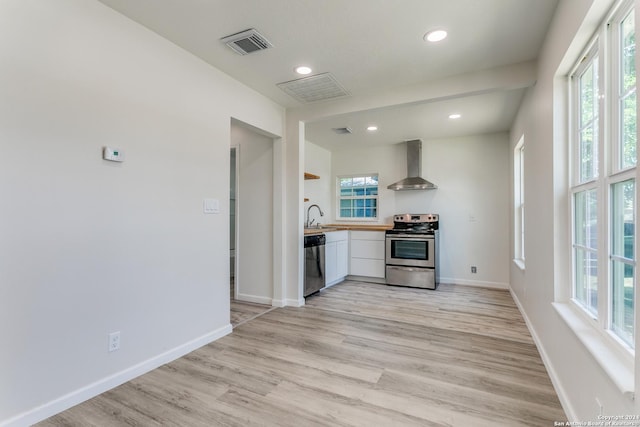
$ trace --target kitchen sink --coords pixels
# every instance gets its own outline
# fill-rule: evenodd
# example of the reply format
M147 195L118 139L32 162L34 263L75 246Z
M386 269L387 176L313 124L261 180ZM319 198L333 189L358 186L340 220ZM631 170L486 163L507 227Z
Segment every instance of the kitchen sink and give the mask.
M305 234L312 234L326 232L331 231L335 231L336 229L335 227L320 225L314 225L309 227L305 227L304 230Z

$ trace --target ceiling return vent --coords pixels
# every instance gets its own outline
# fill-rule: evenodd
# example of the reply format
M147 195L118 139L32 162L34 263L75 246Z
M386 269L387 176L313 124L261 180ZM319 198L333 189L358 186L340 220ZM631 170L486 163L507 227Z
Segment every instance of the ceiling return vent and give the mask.
M350 134L352 133L352 129L349 127L342 127L338 128L332 128L333 131L337 134Z
M345 97L350 95L338 82L333 75L327 72L277 84L279 88L295 99L303 103L308 103Z
M262 35L256 29L249 29L238 33L224 37L220 40L223 42L237 53L241 55L246 55L258 51L267 49L274 46Z

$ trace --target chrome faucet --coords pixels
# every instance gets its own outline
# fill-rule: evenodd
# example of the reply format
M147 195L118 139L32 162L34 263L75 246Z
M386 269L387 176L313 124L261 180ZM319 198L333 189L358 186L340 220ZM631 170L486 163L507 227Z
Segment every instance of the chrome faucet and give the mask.
M319 210L320 216L324 216L324 214L320 207L316 204L313 204L309 206L307 210L307 214L306 218L305 227L306 228L310 227L314 220L313 219L310 223L309 219L310 211L314 206Z

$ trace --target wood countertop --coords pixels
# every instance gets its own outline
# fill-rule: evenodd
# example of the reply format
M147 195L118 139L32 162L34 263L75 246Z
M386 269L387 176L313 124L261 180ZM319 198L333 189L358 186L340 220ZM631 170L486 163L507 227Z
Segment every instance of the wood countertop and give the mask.
M385 231L393 228L393 224L376 224L372 225L368 224L322 224L322 228L317 229L315 228L304 229L304 235L319 234L335 231L351 230L356 231Z

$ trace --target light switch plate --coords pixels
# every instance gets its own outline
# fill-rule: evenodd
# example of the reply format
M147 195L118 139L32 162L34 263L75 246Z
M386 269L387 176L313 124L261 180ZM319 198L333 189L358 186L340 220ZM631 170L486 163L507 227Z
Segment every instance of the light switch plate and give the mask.
M219 214L220 210L220 203L218 199L204 199L203 204L203 212L206 214Z

